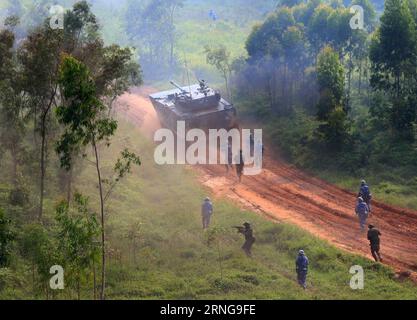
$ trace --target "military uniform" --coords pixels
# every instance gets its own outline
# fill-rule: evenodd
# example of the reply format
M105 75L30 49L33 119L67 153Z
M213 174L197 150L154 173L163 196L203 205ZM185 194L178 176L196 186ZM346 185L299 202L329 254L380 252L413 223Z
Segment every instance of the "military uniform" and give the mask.
M251 256L251 249L256 240L253 235L253 230L250 225L249 223L245 223L244 226L244 228L239 229L239 231L238 232L243 234L245 238L245 241L242 247L247 256Z
M213 207L211 202L209 198L207 197L204 201L201 209L202 219L203 229L207 229L209 227L210 221L211 216L213 212Z
M358 198L358 203L355 209L355 211L359 218L360 226L361 230L364 231L367 218L368 218L369 212L369 208L362 198Z
M370 213L371 211L371 203L372 195L369 186L367 185L365 180L362 180L359 192L358 193L358 197L360 197L364 200L368 207Z
M240 155L236 157L236 169L237 175L239 179L239 183L241 181L241 177L243 173L244 165L244 159L242 153L242 149L240 152Z
M371 225L370 224L368 232L367 237L370 242L370 245L371 253L373 257L377 262L382 260L380 253L379 254L380 248L380 238L381 234L379 230Z
M306 288L306 281L308 270L308 266L309 262L303 250L300 250L297 258L295 264L296 264L297 280L301 287L302 286L305 290Z

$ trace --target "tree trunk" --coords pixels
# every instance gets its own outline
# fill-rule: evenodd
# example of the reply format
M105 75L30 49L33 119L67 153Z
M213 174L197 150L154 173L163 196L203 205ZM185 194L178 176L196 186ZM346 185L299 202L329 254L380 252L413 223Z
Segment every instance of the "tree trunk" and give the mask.
M44 184L46 168L45 159L45 154L46 136L46 132L45 123L42 123L41 136L41 157L40 164L41 168L40 185L40 199L39 208L38 219L40 220L42 219L43 211L44 190Z
M227 95L230 101L231 101L230 98L231 100L230 94L228 82L228 78L226 74L224 74L224 78L225 82Z
M173 65L174 55L175 37L174 33L173 33L172 34L170 38L170 66L172 69ZM172 9L171 7L170 17L170 21L172 29L173 28L172 32L173 32L174 32L174 12L175 14L176 5L173 5Z
M68 173L67 182L67 200L68 204L70 203L72 194L72 184L73 170L73 166L71 166Z
M99 157L96 142L93 137L93 147L95 155L96 161L96 168L99 188L100 202L101 225L101 231L102 253L102 261L101 280L101 284L100 299L103 300L105 299L105 267L106 263L105 246L105 232L104 209L104 203L102 183L101 176L101 172L99 164Z
M13 184L15 188L17 188L18 180L18 154L17 147L16 145L12 145L10 150L11 152L12 159L13 163Z
M57 89L57 85L55 87L48 104L44 110L41 119L41 140L42 138L41 145L41 166L40 189L40 203L39 208L38 219L41 220L42 218L43 210L44 188L44 184L46 169L46 138L47 132L46 126L47 118L51 109L55 96Z

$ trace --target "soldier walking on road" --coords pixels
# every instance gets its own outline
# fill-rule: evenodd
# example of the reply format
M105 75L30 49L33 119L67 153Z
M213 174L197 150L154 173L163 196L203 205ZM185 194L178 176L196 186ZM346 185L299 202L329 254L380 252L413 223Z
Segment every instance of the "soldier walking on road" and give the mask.
M381 262L382 260L380 253L380 237L381 235L380 231L371 224L368 227L368 232L367 237L370 242L371 253L376 262Z
M228 174L229 170L229 166L230 168L234 167L232 165L233 161L231 160L233 159L232 152L232 145L230 141L228 141L227 150L225 150L225 152L226 162L227 162L225 166L226 166L226 171Z
M371 210L371 203L372 195L370 189L365 180L362 180L361 183L360 189L358 193L358 197L362 197L366 204L367 204L369 211L370 214Z
M297 279L299 284L305 289L306 289L306 282L308 270L308 266L309 262L303 250L299 250L298 256L295 263L296 265Z
M253 235L253 230L251 227L250 223L246 222L242 226L244 227L238 226L234 227L237 228L239 233L243 234L245 238L245 241L242 247L247 256L251 257L252 256L251 249L253 245L256 240Z
M202 215L202 219L203 229L207 229L209 227L210 221L211 216L213 212L213 207L209 197L206 197L202 205L201 213Z
M358 199L358 203L355 209L356 214L357 214L359 219L360 225L361 230L364 231L365 229L366 220L367 220L369 213L369 209L367 205L362 197L359 197Z
M240 183L241 181L241 177L243 173L244 167L244 160L242 152L242 150L241 149L238 156L236 156L236 170L239 181Z

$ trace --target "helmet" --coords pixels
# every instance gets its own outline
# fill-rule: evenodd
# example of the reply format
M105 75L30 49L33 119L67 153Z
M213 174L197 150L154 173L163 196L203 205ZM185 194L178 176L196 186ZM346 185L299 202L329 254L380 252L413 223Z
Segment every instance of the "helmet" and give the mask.
M299 252L299 255L304 255L304 253L305 255L304 250L300 249L302 250L299 250L298 254Z
M374 228L374 225L370 224L368 226L369 230L370 229Z
M246 227L250 227L250 223L246 222L242 224Z
M361 179L361 185L365 185L366 183L367 182L363 179L362 181Z
M205 201L210 201L210 199L211 198L207 197L206 196Z

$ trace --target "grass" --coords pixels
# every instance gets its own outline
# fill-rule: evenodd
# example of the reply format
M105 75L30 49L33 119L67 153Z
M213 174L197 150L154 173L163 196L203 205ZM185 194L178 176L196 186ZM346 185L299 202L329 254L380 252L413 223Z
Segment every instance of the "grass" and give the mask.
M393 271L362 257L346 253L304 231L292 225L267 221L254 212L242 210L228 201L214 198L215 212L210 230L205 233L201 230L200 211L201 201L209 192L198 183L194 172L182 166L157 166L153 160L153 144L147 140L130 124L122 123L114 144L103 152L104 172L108 175L120 151L126 146L135 151L141 156L143 164L118 185L107 207L107 224L108 248L115 253L108 261L107 292L108 299L416 299L417 286L409 281L400 282L393 279ZM218 77L212 76L214 69L206 65L203 50L205 45L225 44L234 58L244 54L244 42L254 21L236 22L240 19L226 14L231 11L227 6L208 4L199 8L200 16L191 17L197 12L189 6L184 8L183 15L188 17L178 22L179 38L177 48L182 48L177 53L180 57L186 52L186 57L197 76L210 76L206 80L216 83L222 82ZM0 269L0 299L31 298L30 281L30 270L26 262L17 257L12 269ZM417 199L411 188L399 182L389 184L382 180L370 180L375 197L388 202L407 201L407 206L417 207ZM253 259L248 259L240 249L243 239L230 227L248 220L253 224L257 240L253 249ZM78 190L90 196L92 208L98 209L94 167L87 166L78 176L76 185ZM305 250L310 260L311 266L308 278L308 290L304 291L297 285L293 262L300 247ZM48 197L45 202L47 216L52 222L53 208L58 199L57 180L51 167L48 186ZM365 271L365 290L352 290L349 286L350 277L349 270L352 265L362 265ZM116 19L114 23L102 26L108 42L119 41L128 42L122 31L120 20ZM352 190L357 189L357 179L323 171L319 175L325 179ZM7 201L8 186L8 173L0 178L0 203ZM203 19L211 5L215 8L221 19L214 25ZM132 241L127 235L133 230L139 233L137 251L132 250ZM85 288L82 298L91 298L91 292ZM1 167L2 173L10 167L6 163ZM2 161L10 162L6 156Z
M108 261L107 299L416 299L417 286L409 281L394 280L392 270L362 257L346 253L293 225L271 222L252 212L240 209L230 202L222 199L214 199L215 212L209 232L203 232L201 228L200 206L203 198L210 193L198 183L194 171L182 166L157 166L153 160L154 145L130 124L121 122L118 134L110 148L102 150L103 167L104 175L108 175L120 151L126 147L138 153L142 159L142 166L138 167L118 185L107 207L107 221L108 251L113 253ZM33 296L30 263L24 260L16 253L11 268L0 270L0 299L19 299L44 298L44 296ZM90 197L90 207L98 212L98 201L94 168L85 161L84 168L77 176L76 188ZM309 257L311 266L308 278L308 290L304 291L297 285L293 262L300 247L304 249ZM253 259L247 258L240 248L244 240L231 226L240 224L247 220L253 224L257 240L253 248ZM46 221L53 222L53 207L64 194L59 193L53 171L50 166L45 215ZM352 290L349 286L350 276L349 270L352 265L361 265L365 271L365 290ZM0 202L6 210L8 184L3 178L0 182ZM92 298L91 279L83 284L82 299ZM75 294L68 288L57 294L54 298L72 298ZM132 240L129 236L133 229L138 234L136 251L132 245ZM7 163L3 163L2 172L8 168ZM9 208L7 214L13 215Z
M120 137L128 137L127 146L141 155L143 164L118 186L109 206L108 227L111 248L122 253L120 257L110 260L108 278L108 298L113 299L416 299L417 287L409 282L396 282L391 270L361 257L345 253L292 225L275 223L265 220L256 213L242 210L226 200L214 199L215 212L210 231L204 233L201 229L199 205L208 192L198 184L193 171L182 166L158 166L154 164L152 156L153 145L130 125L124 124L119 133ZM230 227L248 220L254 225L257 241L253 247L254 259L248 259L241 250L242 238ZM294 261L299 248L305 249L311 262L311 268L308 280L309 288L306 292L297 285L294 269ZM349 268L357 263L365 269L365 290L352 290L349 286ZM93 167L80 173L78 188L83 192L91 195L92 200L96 199ZM125 237L133 224L141 223L139 244L135 257L129 247L130 241ZM110 166L123 146L117 143L105 152L106 166ZM96 208L98 202L91 202Z
M386 169L379 172L368 173L367 175L363 174L371 188L373 198L379 201L389 204L412 209L417 210L417 176L410 176L407 178L401 178L399 171L401 169L384 168ZM359 184L362 177L353 177L339 172L322 170L313 170L313 173L320 178L330 182L348 190L355 192L359 190Z

